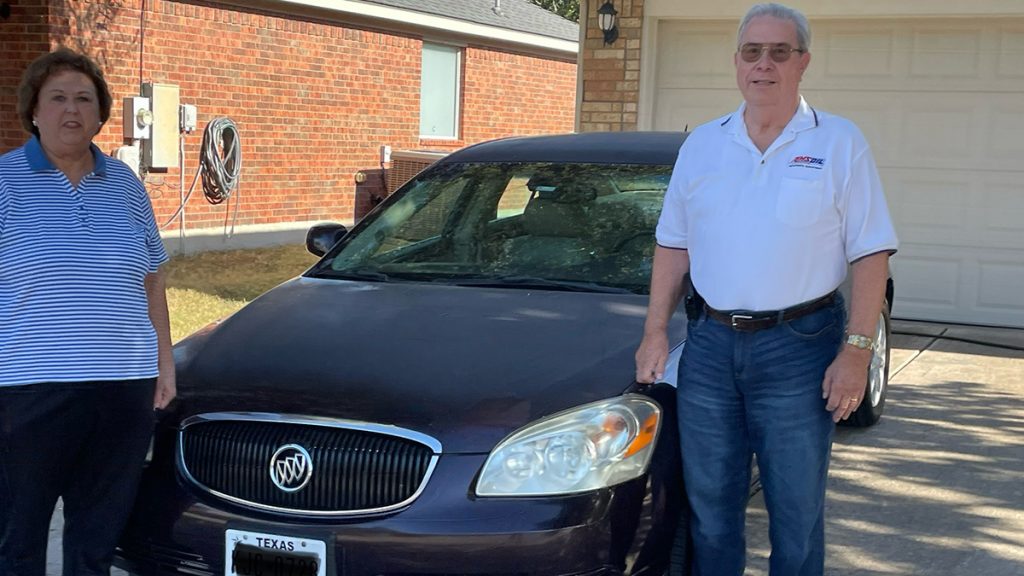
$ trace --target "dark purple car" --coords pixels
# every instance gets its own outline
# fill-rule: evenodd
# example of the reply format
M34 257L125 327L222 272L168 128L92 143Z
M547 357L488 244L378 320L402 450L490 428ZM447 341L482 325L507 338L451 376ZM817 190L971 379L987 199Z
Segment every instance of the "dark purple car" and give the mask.
M656 575L684 573L687 539L675 415L675 368L686 328L681 310L672 323L673 353L666 381L646 387L635 384L633 354L642 334L657 218L683 133L618 133L512 138L472 146L446 157L403 186L349 232L337 225L315 227L306 238L311 251L325 257L305 274L266 293L223 322L198 332L176 345L179 397L159 423L135 511L119 548L117 565L137 574L378 576L477 575Z

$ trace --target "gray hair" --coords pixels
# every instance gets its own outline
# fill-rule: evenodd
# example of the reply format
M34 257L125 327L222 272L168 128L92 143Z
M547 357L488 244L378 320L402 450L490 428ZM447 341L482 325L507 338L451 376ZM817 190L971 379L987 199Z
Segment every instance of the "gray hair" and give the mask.
M810 46L811 38L810 26L805 15L796 9L776 3L761 3L753 5L740 22L737 34L737 43L752 20L757 17L767 16L792 22L795 26L797 33L798 44L797 48L808 50Z

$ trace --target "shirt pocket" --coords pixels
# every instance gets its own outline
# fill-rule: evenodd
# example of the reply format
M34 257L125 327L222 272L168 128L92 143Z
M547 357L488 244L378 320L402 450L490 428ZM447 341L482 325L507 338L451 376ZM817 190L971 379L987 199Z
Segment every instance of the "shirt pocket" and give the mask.
M823 204L824 186L822 179L805 179L788 177L782 179L776 205L776 217L785 224L795 227L807 227L818 221L821 216Z

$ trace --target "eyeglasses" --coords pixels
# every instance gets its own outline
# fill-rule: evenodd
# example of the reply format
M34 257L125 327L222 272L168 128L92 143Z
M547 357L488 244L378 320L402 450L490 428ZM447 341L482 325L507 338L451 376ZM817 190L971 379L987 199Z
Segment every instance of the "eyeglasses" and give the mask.
M805 53L806 49L794 48L786 43L747 43L740 46L738 52L742 60L749 63L753 63L759 61L763 52L767 51L771 60L777 63L782 63L788 61L792 52Z

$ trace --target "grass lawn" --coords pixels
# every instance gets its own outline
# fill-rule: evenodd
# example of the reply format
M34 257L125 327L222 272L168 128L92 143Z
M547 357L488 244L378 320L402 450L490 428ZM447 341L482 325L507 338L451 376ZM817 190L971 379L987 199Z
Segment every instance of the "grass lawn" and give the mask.
M303 272L316 261L316 257L307 252L302 245L293 245L269 248L210 252L174 257L168 264L167 294L171 325L172 340L176 342L196 330L215 320L228 316L265 291Z

